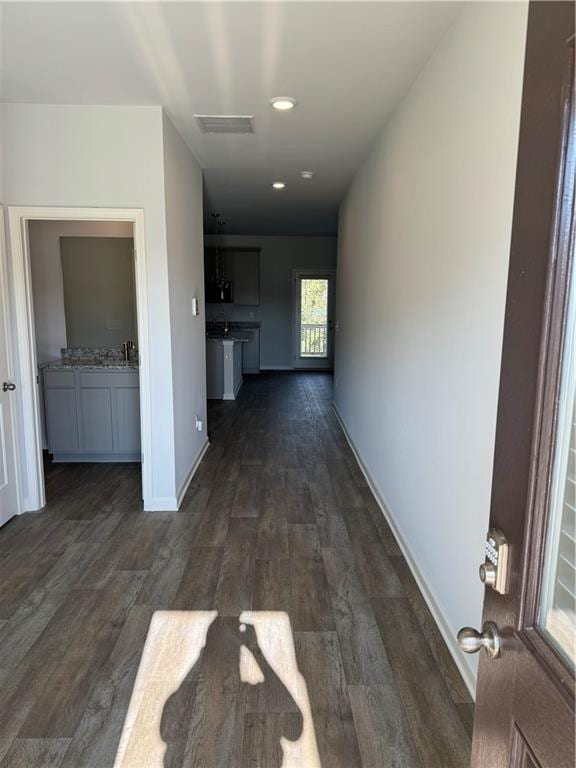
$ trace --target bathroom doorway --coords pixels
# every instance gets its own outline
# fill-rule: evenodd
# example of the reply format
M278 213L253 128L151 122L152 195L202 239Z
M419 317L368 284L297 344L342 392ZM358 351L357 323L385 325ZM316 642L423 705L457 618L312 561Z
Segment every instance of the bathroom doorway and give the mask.
M70 473L91 478L115 477L123 466L137 487L136 494L147 503L150 465L150 424L146 281L142 212L95 209L13 209L9 209L16 320L15 333L21 384L19 396L22 441L19 447L24 482L22 511L40 510L46 503L46 484L64 467L74 467Z

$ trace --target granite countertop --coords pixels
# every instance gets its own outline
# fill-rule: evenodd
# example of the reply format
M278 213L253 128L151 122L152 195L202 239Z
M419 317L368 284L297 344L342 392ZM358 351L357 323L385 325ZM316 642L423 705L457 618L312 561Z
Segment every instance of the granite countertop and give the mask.
M45 370L78 369L124 369L139 370L139 361L129 361L109 359L71 358L61 358L51 361L49 361L39 364L39 368Z
M227 336L211 334L207 333L207 341L215 341L220 342L229 341L241 343L247 343L249 339L244 339L236 337L232 335Z
M257 329L261 327L261 321L229 321L228 324L229 328L234 329L240 330L245 329ZM222 321L218 321L206 320L206 327L215 327L213 326L221 327L224 325Z

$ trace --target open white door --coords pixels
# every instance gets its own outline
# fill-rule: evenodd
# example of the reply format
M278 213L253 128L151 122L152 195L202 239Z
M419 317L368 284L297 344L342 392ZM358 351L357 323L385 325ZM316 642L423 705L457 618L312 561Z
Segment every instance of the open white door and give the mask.
M4 209L0 205L0 525L4 524L20 511L16 467L15 422L15 385L13 378L10 350L8 298L5 243L4 216Z

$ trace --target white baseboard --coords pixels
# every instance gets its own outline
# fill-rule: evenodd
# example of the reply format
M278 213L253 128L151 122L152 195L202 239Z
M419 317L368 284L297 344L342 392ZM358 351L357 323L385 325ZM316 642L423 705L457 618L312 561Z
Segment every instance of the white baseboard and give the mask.
M333 410L349 445L357 461L369 487L395 537L413 576L464 681L474 701L475 698L476 684L476 676L473 670L468 666L458 645L456 637L446 618L440 602L433 589L429 587L421 571L415 558L412 554L404 536L397 524L383 495L367 469L334 403L332 403Z
M176 497L155 497L144 502L144 512L174 512L178 510L177 501Z
M207 438L191 468L185 478L178 492L177 496L173 497L154 497L144 502L144 510L148 512L159 512L163 511L172 512L178 511L180 505L193 477L197 470L200 463L210 444Z
M177 497L177 509L179 509L185 494L204 456L210 445L208 438L207 437L200 451L196 460L193 464L182 484Z

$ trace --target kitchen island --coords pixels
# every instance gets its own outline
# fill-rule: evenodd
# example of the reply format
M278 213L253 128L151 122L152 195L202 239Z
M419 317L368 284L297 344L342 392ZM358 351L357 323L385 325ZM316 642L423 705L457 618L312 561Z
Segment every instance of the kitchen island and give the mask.
M206 352L207 370L207 399L235 400L243 381L242 374L242 349L245 339L238 338L233 335L221 335L207 334Z

